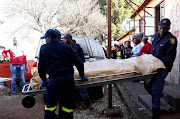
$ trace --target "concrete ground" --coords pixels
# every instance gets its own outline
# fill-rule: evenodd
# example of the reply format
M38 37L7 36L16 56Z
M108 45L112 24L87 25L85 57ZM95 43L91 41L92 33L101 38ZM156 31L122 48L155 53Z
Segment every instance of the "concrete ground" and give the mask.
M151 119L152 113L151 115L151 111L149 111L146 107L141 104L141 102L139 102L138 97L140 95L148 95L148 94L144 89L143 84L139 83L141 82L137 82L127 81L129 82L125 82L117 84L116 84L122 97L126 103L130 110L133 116L133 119ZM161 119L180 119L180 112L176 112L174 111L170 112L164 111L166 112L162 112L161 117Z

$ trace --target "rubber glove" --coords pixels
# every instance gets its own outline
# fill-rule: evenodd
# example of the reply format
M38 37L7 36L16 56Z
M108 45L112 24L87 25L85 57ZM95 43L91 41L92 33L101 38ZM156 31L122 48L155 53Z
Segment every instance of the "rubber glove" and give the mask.
M47 82L42 80L41 81L41 87L46 87Z
M88 81L87 76L85 74L84 76L80 76L82 82L83 81Z

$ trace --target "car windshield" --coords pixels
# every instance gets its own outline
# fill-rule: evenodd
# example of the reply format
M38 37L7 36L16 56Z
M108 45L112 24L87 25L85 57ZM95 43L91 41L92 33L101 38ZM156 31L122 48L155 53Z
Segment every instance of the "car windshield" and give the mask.
M89 53L87 48L86 45L84 37L80 36L82 37L78 36L73 36L73 38L72 39L76 41L76 43L80 44L81 48L83 49L84 55L89 55L91 53Z
M40 39L38 45L37 50L35 56L35 58L39 59L39 55L40 47L45 44L46 44L46 40L44 39Z

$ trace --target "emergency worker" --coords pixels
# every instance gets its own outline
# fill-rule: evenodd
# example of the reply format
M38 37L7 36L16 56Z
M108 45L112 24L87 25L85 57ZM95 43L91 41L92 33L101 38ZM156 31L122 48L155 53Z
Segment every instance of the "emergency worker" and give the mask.
M81 80L83 81L87 80L87 78L84 74L84 66L82 61L77 55L71 47L65 44L58 41L57 33L54 29L49 29L41 39L46 39L47 43L40 48L40 52L38 68L39 75L42 80L41 83L41 87L46 87L46 91L45 95L46 101L45 110L45 114L44 119L57 119L55 118L62 119L73 119L74 98L74 87L75 85L73 76L74 72L73 65L75 65L78 69ZM59 111L58 118L55 112L57 103L57 99L59 102ZM46 74L50 75L49 76L49 80L47 85L47 83Z
M57 33L58 40L61 42L63 42L61 39L61 33L58 31L60 30L54 29Z
M117 57L117 61L118 60L124 59L124 52L123 54L124 46L122 45L118 47Z
M85 61L85 59L83 50L80 46L79 43L78 45L74 39L72 39L72 35L69 33L67 33L63 38L65 43L66 43L72 47L73 49L84 63ZM85 102L86 103L86 107L92 110L93 109L95 108L90 104L89 100L89 96L86 90L86 88L78 88L78 90L82 98Z
M152 78L150 83L148 84L150 85L146 85L145 88L146 89L148 93L152 95L152 110L153 114L152 119L160 119L160 115L159 111L160 107L160 98L163 96L162 93L165 83L165 79L170 71L171 71L176 55L177 41L176 37L172 35L169 31L171 22L170 21L169 19L165 18L166 19L162 19L158 25L158 31L152 38L152 44L151 51L152 55L156 57L161 60L164 64L166 68L167 69L158 69L158 73Z

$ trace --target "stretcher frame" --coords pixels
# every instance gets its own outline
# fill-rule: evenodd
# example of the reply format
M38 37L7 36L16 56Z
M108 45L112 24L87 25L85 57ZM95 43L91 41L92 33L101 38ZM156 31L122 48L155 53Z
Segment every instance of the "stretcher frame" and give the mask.
M149 74L144 74L142 75L140 71L134 71L130 72L122 73L107 75L94 77L90 77L89 76L88 81L82 81L79 79L75 79L75 88L85 88L90 87L101 86L111 84L118 83L126 81L140 80L144 80L151 79L156 73L157 75L157 72L147 73ZM35 90L32 89L30 85L31 84L27 84L23 87L22 92L22 93L28 95L33 96L38 94L42 94L45 93L46 89L45 87L40 87L40 86ZM94 81L95 80L98 78L106 78L114 76L123 75L127 75L130 74L133 76L112 79L110 80ZM80 82L80 84L78 83L76 82Z

